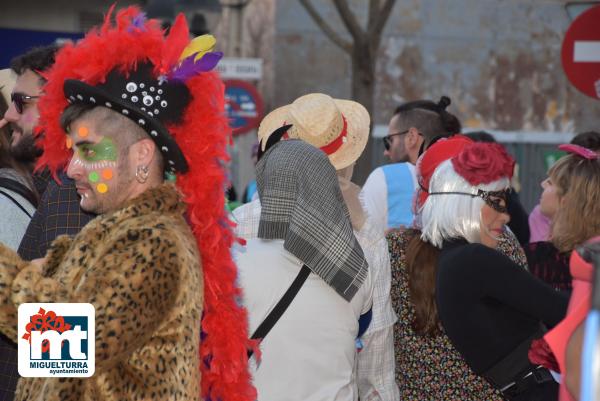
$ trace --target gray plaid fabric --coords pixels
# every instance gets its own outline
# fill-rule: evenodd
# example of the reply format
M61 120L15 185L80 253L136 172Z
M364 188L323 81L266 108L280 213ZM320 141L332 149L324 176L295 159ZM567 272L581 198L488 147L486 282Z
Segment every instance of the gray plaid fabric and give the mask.
M257 237L265 239L283 239L285 249L297 257L347 301L351 300L366 278L368 266L361 248L354 235L345 203L340 190L335 170L324 153L311 145L298 140L287 140L278 143L267 151L256 166L258 191L262 207Z

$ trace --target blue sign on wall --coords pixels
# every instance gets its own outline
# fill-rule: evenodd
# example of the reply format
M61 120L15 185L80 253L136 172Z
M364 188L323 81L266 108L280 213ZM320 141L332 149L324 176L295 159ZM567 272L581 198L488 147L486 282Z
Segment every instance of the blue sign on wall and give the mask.
M233 135L245 133L257 127L258 127L263 115L263 104L262 99L254 86L248 82L240 80L225 80L226 90L225 96L226 100L226 111L229 118L230 125L233 129Z
M3 49L0 53L0 69L8 68L10 65L10 60L14 57L26 52L32 47L49 45L57 42L61 42L67 40L71 40L75 41L83 37L83 33L69 33L61 32L39 31L16 29L10 29L0 28L0 49Z

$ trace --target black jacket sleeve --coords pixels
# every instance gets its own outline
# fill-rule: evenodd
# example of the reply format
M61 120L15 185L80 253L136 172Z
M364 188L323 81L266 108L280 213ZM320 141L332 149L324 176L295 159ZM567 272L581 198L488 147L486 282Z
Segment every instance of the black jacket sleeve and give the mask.
M568 302L568 296L561 292L556 291L544 282L538 279L503 255L491 249L479 244L472 244L473 257L483 262L478 265L478 273L484 276L478 281L481 285L481 291L486 295L542 321L548 327L552 327L562 320L566 313Z

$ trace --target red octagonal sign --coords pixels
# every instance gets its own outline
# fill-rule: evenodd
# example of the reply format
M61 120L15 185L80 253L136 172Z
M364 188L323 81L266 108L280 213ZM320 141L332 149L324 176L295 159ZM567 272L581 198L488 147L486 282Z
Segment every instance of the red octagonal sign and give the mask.
M600 4L589 9L577 17L573 22L566 33L562 46L562 62L563 68L570 82L579 90L585 94L596 99L600 99Z

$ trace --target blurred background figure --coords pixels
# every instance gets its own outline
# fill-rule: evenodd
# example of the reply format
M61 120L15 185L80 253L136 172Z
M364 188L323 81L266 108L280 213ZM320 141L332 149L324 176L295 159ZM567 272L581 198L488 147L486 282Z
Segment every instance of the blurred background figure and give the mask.
M445 109L452 103L448 97L443 96L438 103L428 100L419 100L405 103L397 107L389 123L387 136L383 138L385 148L384 155L389 159L391 163L375 169L369 176L363 187L361 195L368 214L376 224L383 227L387 230L403 226L407 227L411 225L414 218L412 206L414 192L417 187L415 172L415 165L419 156L432 140L461 132L461 125L457 118Z
M551 186L550 178L546 178L541 184L543 191L542 195L538 204L534 207L529 216L529 225L531 234L529 242L533 242L548 241L550 232L551 221L556 211L556 205L552 201L553 194ZM596 152L600 152L600 133L595 131L589 131L578 134L572 139L570 143L590 149Z
M6 120L0 120L0 238L1 242L16 251L37 205L37 199L27 167L15 160L10 151L10 146ZM2 94L0 98L0 115L4 115L10 103L10 95L14 82L9 70L1 70L0 75L0 90Z
M37 205L38 197L37 192L33 186L28 163L19 162L13 155L11 144L12 129L7 120L3 118L0 122L0 215L0 242L15 250L19 247L26 230ZM12 401L19 376L17 366L17 351L16 346L12 341L0 334L0 370L2 374L0 381L0 401ZM11 94L16 81L10 69L0 71L0 83L2 94L0 98L0 115L4 116L12 105Z
M73 181L64 174L59 174L61 185L53 180L48 169L33 171L35 165L43 150L37 147L34 133L39 121L38 101L46 81L41 74L47 71L54 63L55 55L59 48L56 44L33 48L11 60L11 72L16 79L10 95L10 102L3 115L10 132L10 153L17 164L26 170L23 175L28 182L34 182L30 187L34 194L30 203L38 208L28 217L28 224L17 246L19 255L27 261L43 257L52 241L61 234L75 235L89 221L93 218L93 214L83 212L80 208L80 198L77 193ZM13 399L18 377L16 344L0 333L0 369L3 373L3 380L0 380L0 392L5 398L1 401Z
M42 149L38 147L35 132L39 119L38 100L42 94L46 79L41 75L54 65L56 52L61 48L57 44L31 48L25 53L11 59L11 70L16 76L16 82L11 95L11 103L4 116L12 130L11 151L16 160L27 166L32 176L35 189L39 198L39 204L19 245L18 252L23 259L31 260L43 257L54 239L63 234L74 235L96 215L81 211L80 200L72 180L63 172L58 172L59 183L52 178L48 169L43 168L33 171L35 165L42 154Z
M258 198L256 179L252 179L247 185L243 195L243 203L247 203L252 201ZM258 157L259 143L252 144L251 157L254 167L258 161Z
M545 240L530 243L525 248L531 272L557 289L570 291L572 278L569 269L569 260L574 249L595 234L600 227L600 218L596 206L600 200L600 184L597 179L596 162L588 160L576 153L572 153L558 160L548 171L548 176L542 183L543 190L538 207L539 216L547 216L548 226L543 228ZM584 143L597 148L586 148L576 144L562 145L558 148L570 152L579 150L590 157L597 155L600 148L600 134L593 132L577 135L574 140L579 142L580 138L588 138ZM535 222L542 220L534 217ZM532 223L532 215L528 220Z
M11 101L8 108L4 114L4 118L9 124L11 131L11 153L17 161L27 166L33 176L35 188L39 197L43 194L50 179L50 173L46 170L33 173L36 161L42 155L42 150L37 146L34 131L38 124L39 114L37 103L39 98L42 94L42 88L46 81L41 74L49 69L54 63L54 57L59 47L51 44L50 46L32 48L26 53L18 56L11 60L11 69L16 76L16 80L11 95Z
M560 159L549 171L549 184L545 189L541 204L542 209L557 209L551 221L550 243L542 243L530 244L537 246L539 263L530 266L532 272L558 289L573 289L569 307L569 314L559 326L544 337L555 356L561 374L568 379L569 375L565 363L565 355L568 338L578 324L582 322L590 306L591 288L593 273L589 252L584 249L589 245L589 241L600 235L600 157L597 152L577 145L567 144L558 147L569 154ZM566 391L566 387L561 385L561 401L573 400ZM552 252L546 249L553 249L555 258L551 258ZM545 191L551 191L551 196Z

